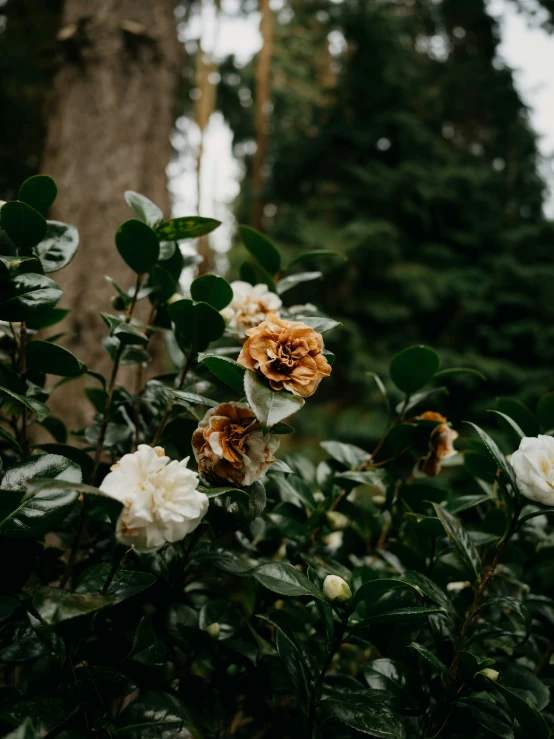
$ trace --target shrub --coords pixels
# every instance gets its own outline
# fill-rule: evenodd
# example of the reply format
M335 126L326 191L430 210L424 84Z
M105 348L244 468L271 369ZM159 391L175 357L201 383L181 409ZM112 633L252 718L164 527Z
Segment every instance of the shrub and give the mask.
M153 202L133 192L125 196L136 217L119 227L114 244L134 275L130 290L114 284L114 313L102 313L113 371L107 380L46 334L67 314L56 306L63 292L49 275L70 263L79 244L75 228L42 218L56 195L56 185L46 176L25 181L16 200L1 206L1 416L0 545L3 555L0 644L3 683L0 692L0 727L11 739L101 737L145 738L294 737L545 737L550 736L554 601L550 598L552 534L543 505L554 505L554 397L545 395L535 413L514 401L504 400L497 411L504 442L516 451L511 463L488 433L475 426L466 442L463 466L455 446L459 434L442 414L430 409L454 370L440 370L440 358L430 347L412 346L393 358L386 384L374 377L390 415L379 445L370 451L332 439L321 444L320 463L313 463L316 453L278 456L280 439L294 431L287 421L309 401L333 368L321 336L338 324L309 306L282 307L286 289L315 275L284 267L278 249L254 230L241 228L241 237L252 258L232 285L217 275L204 275L191 282L190 297L181 296L179 278L185 265L177 242L213 231L218 222L196 217L166 220ZM61 419L49 416L48 397L74 378L87 378L86 399L95 409L95 421L86 429L68 431ZM142 383L152 333L164 333L173 370ZM137 366L135 389L117 384L120 365ZM148 325L133 318L138 300L152 303ZM39 426L55 440L47 443L36 433ZM312 261L330 256L323 251L307 256Z

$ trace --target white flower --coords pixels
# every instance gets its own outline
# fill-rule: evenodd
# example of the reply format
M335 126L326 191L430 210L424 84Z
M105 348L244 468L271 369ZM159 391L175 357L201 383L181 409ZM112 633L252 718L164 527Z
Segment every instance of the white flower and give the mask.
M231 285L233 292L233 298L231 302L221 313L228 327L244 338L247 330L256 326L264 320L268 312L277 311L281 308L282 302L278 295L270 291L265 284L258 284L254 286L244 281L234 281Z
M250 408L244 403L228 402L209 410L199 424L192 437L192 445L200 473L210 480L222 479L234 484L248 486L260 478L263 474L275 461L274 454L279 447L280 441L278 437L269 433L264 434L261 425Z
M554 506L554 438L546 435L540 435L536 437L527 437L522 439L518 450L512 454L511 463L516 475L518 487L522 494L532 500L550 506Z
M333 575L328 575L325 579L323 585L323 591L326 598L330 601L347 601L351 598L352 594L351 590L347 582L339 576Z
M342 546L344 537L344 532L339 530L340 531L334 531L323 538L324 542L332 554L336 553Z
M135 453L124 455L102 482L100 489L105 495L121 502L124 506L116 525L116 538L123 544L133 546L138 552L155 551L165 544L180 541L197 527L208 509L209 501L207 496L197 490L198 474L187 468L188 458L181 461L170 461L161 447L153 447L142 444Z

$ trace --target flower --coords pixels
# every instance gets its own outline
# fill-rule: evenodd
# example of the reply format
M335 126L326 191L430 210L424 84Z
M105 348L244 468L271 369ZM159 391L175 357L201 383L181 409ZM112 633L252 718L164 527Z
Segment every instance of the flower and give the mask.
M540 435L536 437L526 437L522 439L518 450L512 454L511 463L515 473L519 490L523 495L532 500L550 506L554 506L554 438L546 435Z
M491 681L495 681L498 679L499 675L499 671L489 668L485 668L481 670L478 673L491 680Z
M339 530L343 529L347 527L349 523L348 517L342 513L335 511L328 511L326 514L327 523L332 530Z
M278 310L282 305L282 301L276 293L271 292L265 284L258 284L254 286L244 281L234 281L231 285L233 292L233 298L231 302L221 313L228 327L244 337L248 329L256 326L264 320L268 312Z
M323 340L320 334L310 327L300 322L282 320L274 313L269 313L262 323L246 332L247 338L238 358L238 363L250 370L254 371L266 378L273 390L279 391L284 389L298 396L308 397L314 393L322 378L331 375L331 367L322 352Z
M269 433L264 434L261 425L250 408L244 403L228 402L209 410L199 424L192 438L192 445L200 473L210 480L222 479L232 483L248 486L260 478L275 460L274 454L278 448L280 441L278 437Z
M427 475L432 477L438 475L442 464L445 460L457 454L457 452L452 443L458 438L459 434L449 426L445 417L438 413L430 411L426 411L421 415L417 417L417 420L437 421L437 425L432 430L429 439L429 446L427 455L421 458L418 463L416 469L416 474Z
M181 461L170 461L161 447L151 447L142 443L134 454L125 454L119 462L112 466L112 470L103 480L100 489L106 496L122 502L123 508L116 526L116 537L122 544L134 546L138 552L155 551L165 544L179 541L196 528L207 511L209 503L207 496L197 490L198 474L187 468L188 458Z
M323 592L326 598L330 601L348 601L352 596L351 590L347 582L339 576L333 575L328 575L325 579L323 585Z

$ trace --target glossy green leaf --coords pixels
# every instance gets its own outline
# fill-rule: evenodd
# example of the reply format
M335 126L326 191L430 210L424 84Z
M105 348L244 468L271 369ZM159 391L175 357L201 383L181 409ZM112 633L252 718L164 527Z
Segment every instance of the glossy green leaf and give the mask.
M499 682L493 683L491 680L491 685L494 691L501 695L505 700L526 735L535 739L548 739L550 735L550 731L546 722L537 709L529 699L520 697L514 690L504 686Z
M450 513L443 507L435 503L432 503L437 516L441 522L448 536L465 565L468 571L474 575L477 582L480 582L482 570L482 563L477 550L473 542L465 529L457 517Z
M126 707L118 717L115 727L111 732L112 736L127 739L201 739L201 735L195 728L188 710L180 700L172 694L159 691L150 690L143 693Z
M348 700L336 698L326 698L321 704L324 721L331 719L336 719L353 729L362 733L385 739L405 739L406 735L404 724L400 717L385 710L381 707L371 705L366 698L360 697L356 699L352 698Z
M422 645L415 642L413 642L408 646L414 649L422 655L430 664L449 678L453 677L452 676L448 667L435 655Z
M152 585L155 581L155 576L150 573L118 569L115 574L106 594L112 606L136 595ZM109 564L96 564L87 569L79 579L75 591L80 594L97 594L101 592L108 577L111 568Z
M352 470L359 467L370 460L370 454L366 451L354 445L336 441L324 441L319 444L331 457Z
M41 587L33 590L33 605L44 623L52 625L94 612L111 605L111 600L99 594L84 594L72 593L59 588Z
M308 666L294 639L294 634L273 618L260 614L259 618L272 625L276 631L276 645L279 656L287 673L299 696L306 703L309 699L309 679L310 671Z
M191 295L194 301L203 301L219 311L226 307L230 303L233 298L233 291L230 285L224 278L211 274L207 274L195 279L191 285Z
M521 430L524 436L537 436L541 430L539 420L535 414L524 404L516 398L502 397L497 400L496 410L510 417L517 425Z
M411 395L419 390L431 380L439 369L440 361L438 354L433 350L424 346L413 346L397 354L390 363L390 376L397 388L407 395Z
M280 295L302 283L322 278L323 274L317 271L315 272L303 272L290 275L279 280L276 285L277 293Z
M43 312L34 316L33 318L26 321L28 328L38 331L55 325L63 320L71 311L67 309L55 307L53 308L47 309Z
M220 338L225 330L225 322L220 313L207 303L201 302L193 304L191 300L184 299L172 303L168 308L169 316L176 326L176 332L198 350L203 351L208 347L210 343Z
M12 509L0 511L0 531L6 536L29 537L37 536L55 527L65 518L78 498L78 494L74 488L55 487L35 493L27 493L27 487L30 481L40 482L44 477L69 484L80 483L82 478L81 468L69 459L54 454L45 454L30 457L7 470L1 482L3 489L20 492L21 496L17 506Z
M69 351L62 346L47 341L33 340L27 344L26 353L28 367L36 371L66 377L76 377L82 375L87 369L84 363L82 362Z
M289 596L310 596L321 600L325 600L322 591L314 584L302 573L290 564L282 562L274 562L263 564L245 574L252 576L263 586L276 593Z
M2 394L7 395L26 407L34 414L39 422L41 422L50 414L50 408L41 402L29 397L21 395L5 387L0 387L0 399Z
M79 235L77 229L73 226L57 221L48 221L45 236L35 248L45 273L52 273L60 270L68 265L73 259L78 251L79 243Z
M254 229L246 226L239 226L239 235L246 248L262 267L271 275L278 273L281 268L281 258L279 252L276 247L270 240Z
M426 684L418 673L400 661L387 658L380 658L372 661L364 667L364 677L369 687L374 690L386 691L390 694L391 698L388 702L389 707L396 712L410 716L420 715L424 712L428 699Z
M115 237L116 244L118 251L128 266L138 274L144 274L155 265L159 256L159 241L155 231L142 221L131 219L120 226Z
M330 318L310 315L299 315L295 316L295 320L304 324L310 327L321 334L343 324Z
M195 216L170 219L157 227L156 232L161 241L177 241L187 239L196 238L208 234L221 225L220 221L214 219Z
M57 283L45 276L33 273L24 273L7 280L0 278L1 295L0 300L0 320L21 322L44 316L45 312L54 307L62 296L62 292Z
M470 374L475 376L484 381L488 379L483 373L476 369L473 368L455 367L452 368L448 368L438 371L435 375L436 378L457 374Z
M462 698L458 703L458 708L469 712L472 719L482 726L488 731L502 739L514 739L514 720L508 715L507 711L491 700L487 700L474 695L471 695L466 698Z
M201 360L215 376L242 396L244 393L244 378L246 370L234 360L224 356L207 354L203 356Z
M145 196L139 193L129 190L124 193L125 201L134 213L137 218L151 228L156 229L163 219L163 213L161 209Z
M488 434L475 424L467 422L475 429L495 462L505 476L507 480L516 491L517 489L517 484L514 471L511 465L506 459L505 455L501 451L496 443Z
M244 390L249 404L264 428L270 428L275 424L291 416L303 407L305 402L303 398L286 391L274 391L254 372L247 370L244 377Z
M35 246L44 239L47 227L47 222L40 213L30 206L23 202L15 201L4 203L0 210L0 224L17 246L27 248Z
M18 193L18 200L29 205L40 213L46 212L52 205L57 197L58 189L54 180L50 177L46 175L35 175L25 180L21 186Z

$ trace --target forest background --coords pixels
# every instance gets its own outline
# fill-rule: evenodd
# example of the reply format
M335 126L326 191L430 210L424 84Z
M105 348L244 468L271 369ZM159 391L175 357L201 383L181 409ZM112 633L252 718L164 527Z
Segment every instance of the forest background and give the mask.
M90 278L90 270L118 278L119 263L111 239L127 212L121 193L127 188L145 193L167 212L170 206L165 170L175 158L176 122L186 117L195 123L198 138L189 151L200 169L202 140L212 115L221 114L229 127L242 173L240 194L232 206L237 221L263 230L292 259L298 251L327 249L342 253L345 262L304 262L297 270L323 271L320 279L299 284L288 296L287 303L313 303L343 322L328 347L342 358L318 394L309 417L299 416L295 443L316 449L314 441L331 436L367 447L385 412L373 373L382 373L395 351L422 342L440 350L444 366L471 366L485 373L488 382L467 374L448 379L449 418L455 426L470 415L485 424L492 398L514 397L534 409L539 396L552 389L554 317L554 224L544 215L546 192L536 134L514 82L514 72L499 59L499 29L484 0L246 0L235 5L237 15L259 14L263 46L246 66L239 57L218 58L189 37L184 45L177 34L197 23L202 2L132 0L6 0L0 9L0 200L13 199L22 180L38 172L52 174L60 187L60 210L49 215L79 227L81 252L66 271L64 306L73 309L62 325L65 344L90 367L106 370L100 340L105 331L98 316L110 295L110 287ZM184 252L200 274L227 268L220 246L205 237ZM530 23L541 21L549 33L554 23L554 1L530 2L514 3ZM230 221L226 226L229 279L236 278L242 250ZM58 414L80 416L70 388L57 407ZM150 374L165 365L162 351ZM433 400L440 411L441 392Z

